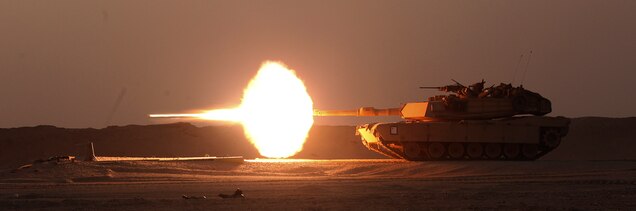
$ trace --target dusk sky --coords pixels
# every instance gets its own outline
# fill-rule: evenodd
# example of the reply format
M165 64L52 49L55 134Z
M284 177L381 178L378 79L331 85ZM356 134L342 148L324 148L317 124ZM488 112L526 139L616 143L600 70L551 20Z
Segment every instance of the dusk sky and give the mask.
M81 128L90 127L101 128L109 125L152 124L158 122L147 117L148 113L185 112L194 110L238 106L244 88L265 59L283 61L304 80L316 108L347 109L363 106L396 107L405 102L420 101L440 92L418 89L419 86L439 86L453 83L452 79L468 84L485 79L488 85L515 81L551 100L554 112L548 115L572 117L591 116L622 117L635 116L636 52L636 1L603 0L543 1L301 1L0 1L0 127L47 125ZM351 124L350 119L317 119L317 124ZM515 78L515 70L523 53L523 58ZM528 65L529 51L533 55Z

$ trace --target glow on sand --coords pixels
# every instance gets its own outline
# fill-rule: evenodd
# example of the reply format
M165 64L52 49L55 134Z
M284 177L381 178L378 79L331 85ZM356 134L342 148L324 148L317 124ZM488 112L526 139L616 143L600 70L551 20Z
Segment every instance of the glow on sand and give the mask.
M288 68L280 62L265 61L262 65L256 75L249 83L244 92L241 105L235 108L211 110L197 114L154 114L150 117L191 117L219 121L234 121L242 124L247 138L258 150L261 155L270 158L284 158L289 157L301 151L309 131L313 124L313 102L306 90L304 83L296 76L295 71Z

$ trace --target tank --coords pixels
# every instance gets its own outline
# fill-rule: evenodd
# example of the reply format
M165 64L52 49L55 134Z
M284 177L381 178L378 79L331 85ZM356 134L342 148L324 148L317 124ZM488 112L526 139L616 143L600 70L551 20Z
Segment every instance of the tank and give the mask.
M353 110L314 110L314 116L401 116L405 121L388 123L375 123L356 126L356 133L368 149L392 158L416 161L431 160L536 160L559 146L561 140L568 132L570 120L563 117L549 117L545 115L551 112L551 102L539 94L525 89L521 86L516 87L503 83L484 88L485 80L466 87L455 81L456 84L438 87L419 87L426 89L436 89L448 94L429 97L427 101L406 103L397 108L378 109L371 107L364 107Z

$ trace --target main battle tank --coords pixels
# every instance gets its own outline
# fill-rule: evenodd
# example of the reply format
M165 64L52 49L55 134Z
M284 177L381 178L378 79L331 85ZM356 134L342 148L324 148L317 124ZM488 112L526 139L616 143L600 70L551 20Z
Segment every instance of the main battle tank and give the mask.
M436 89L450 94L431 97L426 101L405 103L399 108L378 109L366 106L356 110L314 110L314 116L400 116L406 121L390 123L376 123L357 126L356 133L368 149L393 158L414 160L534 160L546 154L557 147L568 131L570 120L563 117L549 117L543 116L551 112L551 102L537 93L525 89L521 86L513 87L510 83L484 88L485 80L469 86L465 86L455 81L456 84L439 87L420 87L427 89Z

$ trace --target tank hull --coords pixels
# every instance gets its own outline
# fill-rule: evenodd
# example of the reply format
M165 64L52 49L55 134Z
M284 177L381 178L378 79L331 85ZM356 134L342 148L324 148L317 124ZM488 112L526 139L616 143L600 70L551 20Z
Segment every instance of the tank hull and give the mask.
M562 117L549 117L527 116L492 120L434 121L430 122L412 121L389 123L379 123L362 125L357 127L356 134L360 136L364 145L369 149L393 158L418 161L427 160L535 160L548 153L559 145L562 138L568 133L569 119Z

